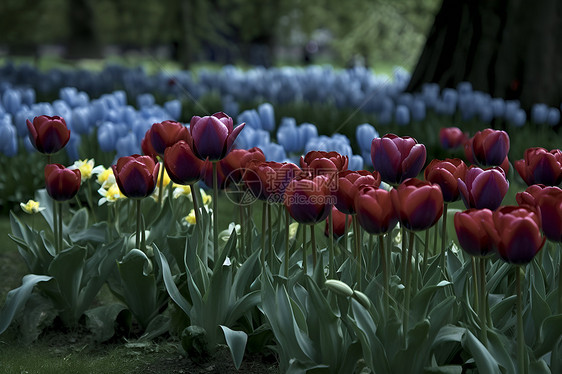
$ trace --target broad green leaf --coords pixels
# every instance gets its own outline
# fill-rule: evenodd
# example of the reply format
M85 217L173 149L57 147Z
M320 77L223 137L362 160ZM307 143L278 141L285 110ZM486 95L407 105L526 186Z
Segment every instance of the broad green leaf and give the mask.
M447 287L453 283L446 281L442 281L436 285L431 286L427 286L418 292L413 298L411 302L410 309L410 319L416 323L421 320L425 318L428 312L430 304L431 299L435 293L437 291L442 288Z
M539 335L539 343L534 352L536 357L540 357L552 350L555 344L562 335L562 314L558 314L549 317L544 320L540 328Z
M29 298L34 287L37 283L51 280L53 277L42 275L28 274L23 277L21 286L8 292L5 302L0 312L0 334L2 334L8 327L11 323L15 315L19 313Z
M539 329L543 321L551 315L551 310L547 303L533 284L531 287L531 295L530 304L532 319L534 323L535 331L539 332Z
M170 331L170 317L166 314L158 314L152 319L146 328L144 334L138 340L151 340L166 333Z
M66 227L65 234L71 234L77 233L86 229L88 225L88 213L86 208L81 208L73 214L72 219Z
M462 338L466 331L466 328L464 328L452 325L447 325L442 327L436 337L432 343L432 348L436 348L439 344L452 342L456 342L460 343L462 340Z
M505 335L498 335L494 330L488 329L488 349L490 353L497 361L504 369L505 367L507 373L516 373L515 368L513 360L510 354L506 348L510 346Z
M467 329L462 339L462 344L464 348L469 350L473 357L478 369L480 373L491 373L489 374L497 373L501 373L497 362L492 355L480 341Z
M447 365L443 366L429 367L424 368L423 374L461 374L463 370L463 367L459 365Z
M248 335L242 331L236 331L232 330L226 326L220 325L225 337L226 343L229 348L235 367L237 370L239 369L244 355L246 344L248 339Z
M104 222L100 222L94 224L88 228L84 230L72 233L69 233L70 240L75 243L91 242L98 243L102 243L106 241L107 224Z
M115 334L114 328L115 322L118 316L122 311L127 309L127 307L120 303L110 303L112 304L103 305L89 310L85 312L86 318L86 325L90 331L94 334L94 339L99 342L103 342L111 338Z
M156 246L154 248L155 258L162 272L162 276L165 284L166 289L172 300L183 310L186 315L190 315L191 306L187 300L183 296L180 292L175 283L172 275L167 261L164 255L160 252Z

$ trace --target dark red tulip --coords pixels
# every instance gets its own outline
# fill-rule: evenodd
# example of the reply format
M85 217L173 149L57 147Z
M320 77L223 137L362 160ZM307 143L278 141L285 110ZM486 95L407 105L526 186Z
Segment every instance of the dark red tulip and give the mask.
M473 138L468 138L463 144L464 152L467 163L472 164L476 164L476 161L474 157L473 150Z
M414 231L419 231L427 229L434 225L442 215L444 202L441 190L439 186L426 181L422 181L416 178L410 178L403 182L395 189L391 190L392 202L397 212L399 221L408 229Z
M285 189L284 204L293 219L299 223L306 224L314 224L323 221L328 215L334 203L335 198L331 191L329 186L330 182L328 177L324 175L317 175L310 178L298 178L292 179Z
M525 205L536 206L538 197L542 190L547 186L540 184L536 184L528 187L525 191L516 193L516 200L519 206Z
M480 209L486 209L494 210L498 208L507 192L509 187L509 183L506 178L503 169L497 167L484 170L477 167L473 166L468 169L464 181L458 178L458 186L461 197L467 209L473 208Z
M540 231L541 225L541 218L536 208L526 205L521 207L515 206L504 206L500 208L493 213L493 226L486 225L484 227L492 239L495 247L501 258L507 262L515 264L526 264L530 262L543 246L546 238L542 236Z
M388 134L380 138L373 139L371 147L371 157L374 167L380 174L383 181L390 184L398 184L408 178L416 177L422 169L426 159L426 147L422 144L418 144L414 138L410 137L402 137L392 134Z
M34 147L40 152L46 154L52 154L57 152L66 145L70 138L70 131L67 127L65 121L62 117L41 115L33 119L33 123L28 120L26 120L29 133L29 138Z
M81 184L81 173L79 169L69 169L60 164L49 164L45 166L44 172L46 184L46 189L49 195L56 201L66 201L72 199L77 193Z
M283 198L287 185L299 174L300 170L297 165L290 163L281 163L270 161L269 162L251 161L246 164L246 169L243 176L245 184L255 197L261 200L266 200L273 203L279 203L283 202Z
M213 187L213 171L211 162L207 160L207 161L203 162L202 171L202 178L205 184L209 187ZM222 189L226 188L229 182L223 170L220 166L220 161L217 165L217 184L218 188Z
M143 142L145 141L150 142L154 151L161 157L164 157L164 153L166 149L181 140L187 141L189 140L188 129L179 122L167 120L160 123L154 123L146 133Z
M252 161L261 162L265 162L265 156L260 148L254 147L248 150L240 149L234 149L223 159L219 163L221 169L228 181L237 183L241 182L247 164Z
M477 163L483 166L498 166L502 164L507 156L510 146L510 140L508 134L504 131L487 128L476 133L473 138L472 147L474 158Z
M458 240L463 250L473 256L485 256L494 250L492 239L486 231L485 226L493 226L493 214L491 210L487 209L470 209L463 212L456 212L454 218L454 224Z
M341 213L350 214L355 214L355 206L354 200L359 188L363 185L370 185L375 187L379 187L381 180L380 174L377 171L371 172L365 170L355 171L346 170L342 172L338 173L335 192L336 200L336 206Z
M458 127L449 127L447 128L441 128L439 133L439 137L442 148L448 150L452 150L458 148L466 142L468 138L467 134L462 132Z
M457 158L453 159L449 159L441 160L433 159L426 168L424 174L426 180L432 183L437 184L441 187L444 201L447 203L457 201L460 197L458 186L458 179L464 179L467 171L467 165L461 160Z
M347 170L348 164L348 157L333 151L332 152L318 151L310 151L305 156L301 156L300 161L300 167L304 170L312 171L315 175L322 174L331 174L342 171Z
M112 165L113 172L120 191L126 196L130 198L143 198L151 195L156 186L160 164L155 161L151 156L143 156L136 154L119 158L116 165Z
M150 156L156 159L158 155L153 147L149 137L146 136L146 133L145 136L142 140L141 143L141 149L144 155Z
M355 209L358 221L362 228L367 232L371 234L383 234L389 232L398 223L398 216L390 196L390 192L384 189L371 186L362 186L359 190L354 200Z
M352 222L352 218L351 216L341 212L336 207L332 207L333 237L338 238L345 234L346 220L347 216L347 227L349 228ZM326 224L324 234L329 237L329 216L326 220Z
M193 151L200 159L204 160L208 158L211 161L217 161L223 159L230 151L236 138L245 125L244 123L234 128L232 118L221 111L210 116L201 117L197 116L192 117L190 124L190 139Z
M562 181L562 152L558 149L556 149L549 151L543 148L538 147L526 149L524 155L524 159L515 161L514 166L527 185L540 184L551 186L559 185Z
M538 194L537 205L540 211L542 224L542 231L549 240L556 242L562 242L562 190L557 187L546 187Z
M175 183L185 185L192 184L201 179L204 162L195 156L189 145L186 141L181 140L166 149L164 155L164 165L171 180Z

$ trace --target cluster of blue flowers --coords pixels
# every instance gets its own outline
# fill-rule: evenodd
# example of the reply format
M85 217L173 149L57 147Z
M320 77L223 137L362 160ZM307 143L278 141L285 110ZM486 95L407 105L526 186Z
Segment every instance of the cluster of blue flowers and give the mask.
M284 118L276 127L273 105L298 102L325 104L340 108L355 108L375 116L377 124L395 123L405 125L424 121L430 112L446 116L458 116L464 121L475 119L487 124L496 119L504 120L515 126L522 126L529 119L518 101L493 98L488 94L473 90L471 83L460 83L456 89L440 89L437 84L425 84L421 92L413 94L404 92L411 76L403 69L397 68L391 78L360 67L344 70L326 66L239 69L232 66L225 66L219 70L202 69L195 73L189 71L161 72L149 76L144 69L110 65L99 71L53 69L47 72L42 72L29 65L7 64L0 68L0 130L4 135L0 141L0 152L9 156L17 154L18 138L24 139L27 134L25 120L41 114L63 116L73 133L68 149L70 159L76 159L81 135L88 135L95 127L100 147L104 151L117 151L119 156L140 151L139 144L147 129L154 123L169 119L179 120L181 113L181 100L198 100L207 94L218 94L222 101L224 112L248 124L240 138L239 147L260 146L271 160L288 160L311 149L334 150L349 156L352 166L359 165L360 156L370 164L370 145L364 144L376 131L365 126L358 127L359 155L353 156L349 140L343 135L319 136L315 125L305 123L298 125L293 118ZM534 123L554 126L560 122L560 109L537 103L532 109L529 118ZM36 103L36 92L40 94L58 92L60 98L52 103ZM256 109L239 113L239 102L267 102ZM155 104L155 96L169 98L162 106ZM129 104L127 98L136 98L136 108ZM277 143L270 141L274 130ZM26 149L32 148L28 141L24 140Z

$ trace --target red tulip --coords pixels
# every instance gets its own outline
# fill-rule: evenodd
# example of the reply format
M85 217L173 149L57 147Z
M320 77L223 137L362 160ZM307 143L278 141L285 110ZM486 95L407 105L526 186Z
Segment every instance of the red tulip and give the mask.
M359 188L363 185L370 185L375 187L379 187L381 180L380 174L377 171L371 172L365 170L355 171L345 170L347 171L340 172L337 179L335 192L337 209L343 213L348 214L355 214L354 200Z
M151 144L153 149L160 157L164 157L164 153L166 149L181 140L187 141L189 140L188 129L179 122L167 120L160 123L154 123L150 129L146 133L143 142L147 141Z
M236 138L245 125L244 123L234 128L232 118L221 111L210 116L201 117L197 116L192 117L190 124L190 136L192 148L194 152L200 159L204 160L208 158L211 161L217 161L223 159L230 151Z
M493 213L493 221L494 225L485 225L484 227L492 239L495 247L501 258L507 262L517 264L528 264L542 247L546 239L542 236L540 231L541 225L541 218L536 208L526 205L521 207L513 206L505 206L500 208Z
M443 198L446 203L457 201L460 197L458 186L458 179L464 179L467 171L467 165L461 160L457 158L453 159L438 160L434 159L426 168L424 174L427 181L439 185L443 194Z
M528 187L525 191L516 193L516 200L519 206L525 205L536 206L537 204L537 200L541 192L546 186L540 184L536 184Z
M319 175L309 178L298 178L292 179L285 189L284 204L293 219L298 222L304 224L314 224L323 221L327 217L335 199L329 188L330 181L328 177L323 175Z
M374 167L381 175L382 180L390 184L398 184L408 178L416 177L422 169L426 159L426 150L424 144L418 144L414 138L410 137L402 137L392 134L388 134L380 138L373 139L371 147L371 156Z
M261 200L266 200L273 203L279 203L283 202L283 197L287 186L297 175L300 171L297 165L290 163L280 163L271 161L267 162L253 161L246 164L246 169L243 178L247 187L252 193L256 197Z
M562 242L562 190L557 187L546 187L538 194L537 205L540 211L542 224L542 231L549 240L556 242Z
M44 115L33 118L33 123L28 120L26 120L29 133L29 138L34 147L40 152L46 154L52 154L57 152L65 146L69 140L70 136L70 130L67 128L65 120L61 117L57 116L52 117Z
M362 228L367 232L371 234L382 234L390 231L398 223L398 215L390 197L390 192L383 189L372 186L361 186L354 200L355 209L358 221Z
M503 169L497 167L484 170L477 167L473 166L468 169L464 181L458 178L458 185L461 197L467 209L471 208L482 209L486 208L492 210L498 209L509 187L509 183L506 178Z
M462 132L458 127L450 127L446 128L441 128L439 133L439 137L442 148L447 149L445 150L450 150L458 148L466 142L468 138L467 134Z
M149 137L146 136L146 133L145 136L142 140L141 143L141 149L144 155L150 156L154 158L155 159L157 159L158 154L157 153L152 145L152 142L151 142Z
M46 189L49 195L56 201L64 201L72 199L77 193L80 187L81 181L81 173L79 169L73 169L73 170L66 168L62 165L58 164L47 164L44 170L46 185Z
M194 183L201 179L204 162L195 156L189 145L186 141L180 140L173 145L165 149L164 156L164 165L171 180L175 183L185 185Z
M227 180L237 183L241 182L247 164L252 161L261 162L265 162L265 156L260 148L254 147L248 150L240 149L233 149L225 158L220 161L219 165Z
M352 222L351 216L341 212L336 207L332 207L332 213L333 233L333 237L338 238L345 234L346 220L347 216L347 227L351 227L350 226ZM326 220L325 232L323 233L327 236L329 236L329 216Z
M347 170L348 164L348 157L333 151L332 152L318 151L310 151L305 156L301 156L300 161L300 167L304 170L312 170L316 175L321 174L330 174L341 171Z
M473 138L472 146L474 158L478 164L485 166L498 166L502 164L507 156L510 146L510 140L508 134L504 131L487 128L476 133Z
M442 215L444 202L441 190L439 186L426 181L422 181L416 178L410 178L403 182L395 189L391 190L392 202L398 214L399 221L408 229L414 231L419 231L427 229L434 225Z
M476 164L476 161L474 157L473 150L473 138L468 138L463 144L464 152L467 163L472 164Z
M556 149L549 151L543 148L538 147L527 149L524 154L524 159L515 161L514 165L519 174L527 185L542 184L552 186L559 185L562 181L562 152L558 149Z
M156 162L152 157L135 154L119 158L116 165L112 165L113 172L120 191L126 196L130 198L143 198L152 194L156 186L160 164Z
M485 230L485 226L493 226L493 215L491 210L487 209L470 209L463 212L457 212L454 217L454 224L457 236L462 249L472 256L485 256L494 250L492 239Z

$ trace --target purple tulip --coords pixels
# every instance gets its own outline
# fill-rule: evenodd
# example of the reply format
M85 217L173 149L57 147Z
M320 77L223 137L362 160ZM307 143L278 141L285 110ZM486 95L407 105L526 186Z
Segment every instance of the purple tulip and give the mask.
M480 209L486 209L494 210L499 207L509 187L509 183L506 178L504 170L498 167L484 170L473 166L468 169L464 181L458 178L458 187L463 201L467 209L473 208Z
M472 149L473 147L473 156L477 163L483 166L498 166L503 163L509 151L510 145L510 140L508 134L504 131L495 130L488 128L476 133L473 138Z
M211 161L217 161L222 159L230 152L236 138L245 125L244 123L234 128L232 118L221 111L210 116L201 117L197 116L192 117L190 124L191 147L194 152L200 159L204 160L208 158Z

